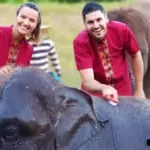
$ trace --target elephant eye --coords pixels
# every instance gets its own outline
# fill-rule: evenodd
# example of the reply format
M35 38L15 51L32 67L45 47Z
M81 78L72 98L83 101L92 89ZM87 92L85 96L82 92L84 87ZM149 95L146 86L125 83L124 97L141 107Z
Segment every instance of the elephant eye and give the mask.
M20 133L18 127L17 126L9 125L10 126L6 126L3 131L3 138L6 140L14 140L20 137Z
M73 99L66 101L67 106L76 106L78 102L76 99Z

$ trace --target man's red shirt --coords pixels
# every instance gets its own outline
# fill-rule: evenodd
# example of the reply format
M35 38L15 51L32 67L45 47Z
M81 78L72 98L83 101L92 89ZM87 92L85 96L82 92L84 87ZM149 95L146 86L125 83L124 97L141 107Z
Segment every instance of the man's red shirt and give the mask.
M3 26L5 27L0 27L0 67L5 66L7 62L8 58L9 51L12 45L11 46L12 42L12 26ZM25 66L26 66L30 65L30 60L32 56L33 49L31 45L24 39L19 45L18 48L19 51L18 56L16 61L16 65Z
M132 32L127 25L119 22L113 21L111 21L107 23L107 34L105 38L106 38L108 45L110 57L110 59L112 66L113 71L115 76L113 81L115 89L117 89L119 95L121 96L129 95L127 96L132 95L131 81L130 80L127 61L126 58L126 54L125 52L127 51L129 55L133 55L137 53L139 51L139 47L134 36ZM87 30L83 30L85 31L82 31L75 37L74 42L74 52L75 60L77 68L79 71L83 69L93 68L94 74L94 78L101 83L109 85L108 81L107 81L102 63L97 49L101 47L101 44L96 44L96 43L89 35Z

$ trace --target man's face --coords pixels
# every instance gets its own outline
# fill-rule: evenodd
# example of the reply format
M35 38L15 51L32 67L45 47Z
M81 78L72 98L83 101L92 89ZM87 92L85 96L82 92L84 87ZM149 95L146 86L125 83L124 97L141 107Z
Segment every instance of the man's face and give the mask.
M107 17L100 11L99 10L89 13L85 16L85 21L84 19L85 26L89 33L93 38L97 40L101 40L105 37L107 30Z

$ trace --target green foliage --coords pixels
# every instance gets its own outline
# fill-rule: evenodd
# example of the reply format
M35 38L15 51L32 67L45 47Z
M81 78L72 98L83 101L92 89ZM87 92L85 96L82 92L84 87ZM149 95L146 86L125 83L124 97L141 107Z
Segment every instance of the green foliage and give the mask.
M0 3L21 3L28 2L30 0L0 0Z
M44 2L52 2L67 3L73 3L86 2L91 0L42 0L43 3ZM41 2L41 0L0 0L0 3L7 3L5 2L10 3L21 3L30 1L37 2L37 3ZM125 0L96 0L94 1L101 2L107 2L122 1L127 1Z

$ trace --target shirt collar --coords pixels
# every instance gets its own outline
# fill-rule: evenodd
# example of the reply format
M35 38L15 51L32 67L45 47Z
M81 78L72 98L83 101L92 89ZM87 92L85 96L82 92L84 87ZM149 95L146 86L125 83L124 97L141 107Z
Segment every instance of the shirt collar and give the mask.
M11 25L10 30L10 34L11 32L10 37L10 46L13 46L15 48L19 48L21 44L25 41L27 40L24 38L16 45L13 44L13 25Z

